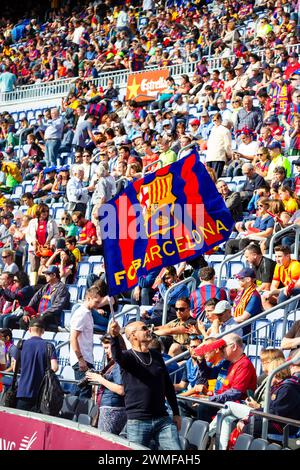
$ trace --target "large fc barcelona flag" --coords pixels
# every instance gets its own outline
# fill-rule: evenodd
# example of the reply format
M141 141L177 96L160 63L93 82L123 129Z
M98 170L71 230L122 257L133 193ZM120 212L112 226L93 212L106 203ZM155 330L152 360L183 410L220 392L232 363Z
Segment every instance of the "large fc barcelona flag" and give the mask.
M191 259L196 257L229 238L234 222L229 211L204 166L200 161L198 153L193 149L185 158L149 174L133 183L101 208L99 214L107 278L110 294L114 295L129 290L138 284L138 277L145 275L150 271Z

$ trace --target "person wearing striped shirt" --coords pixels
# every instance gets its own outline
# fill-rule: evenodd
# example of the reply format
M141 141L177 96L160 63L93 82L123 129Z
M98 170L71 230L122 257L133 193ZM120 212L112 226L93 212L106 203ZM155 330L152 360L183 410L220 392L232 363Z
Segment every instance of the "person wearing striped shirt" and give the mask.
M206 301L212 298L216 298L221 301L222 300L227 300L227 294L225 288L220 288L215 285L215 272L214 268L210 267L204 267L199 271L200 285L196 290L192 292L190 296L192 317L198 319L202 321L205 319L205 314L204 309Z

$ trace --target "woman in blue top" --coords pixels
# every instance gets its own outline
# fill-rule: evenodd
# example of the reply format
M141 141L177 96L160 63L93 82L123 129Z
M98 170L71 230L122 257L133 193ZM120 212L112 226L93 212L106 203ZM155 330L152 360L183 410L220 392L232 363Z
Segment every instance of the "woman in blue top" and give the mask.
M266 197L262 197L258 200L257 205L256 218L252 220L245 223L245 231L240 233L238 238L228 240L226 244L225 255L233 254L234 252L243 250L247 246L254 240L258 243L264 241L265 241L271 237L273 233L275 223L274 219L268 212L270 204L270 200Z
M111 349L111 341L109 335L104 335L102 338L102 342L108 363L106 367L102 370L101 374L97 373L89 372L86 373L86 377L90 382L94 382L100 385L97 402L99 406L99 412L98 429L107 432L114 434L119 435L126 423L127 419L124 400L124 388L121 375L120 366L112 360Z

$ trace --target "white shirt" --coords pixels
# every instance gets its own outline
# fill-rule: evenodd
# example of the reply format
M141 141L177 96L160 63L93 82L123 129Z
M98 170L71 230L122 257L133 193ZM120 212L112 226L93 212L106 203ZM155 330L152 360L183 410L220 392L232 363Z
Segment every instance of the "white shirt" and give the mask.
M78 26L80 27L75 28L73 35L72 42L78 45L79 45L80 41L80 39L85 29L83 26Z
M77 339L81 353L85 361L93 365L94 360L93 355L93 331L94 323L91 311L83 304L76 309L71 318L70 325L71 332L76 331L81 332ZM78 363L78 359L72 347L70 347L70 361L71 367L77 363Z
M210 135L207 142L207 147L206 162L221 161L227 162L227 157L231 156L232 152L232 144L231 146L232 141L231 132L227 128L222 125L214 126L211 131Z
M77 177L73 177L68 181L66 191L67 198L69 202L87 204L87 203L89 199L88 189L83 187L83 184Z

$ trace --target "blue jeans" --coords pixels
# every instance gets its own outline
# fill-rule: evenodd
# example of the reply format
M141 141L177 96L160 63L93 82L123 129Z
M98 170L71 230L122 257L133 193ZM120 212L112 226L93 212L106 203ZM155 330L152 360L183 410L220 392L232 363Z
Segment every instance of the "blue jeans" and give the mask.
M48 140L46 141L45 150L45 158L47 166L48 167L52 166L56 166L57 162L57 157L59 153L59 149L61 144L61 139L56 139L58 140Z
M127 422L127 439L131 442L142 445L149 448L151 440L155 440L155 450L181 450L177 428L170 416L166 416L158 418L146 420L130 419Z
M278 305L283 302L290 299L290 298L299 294L300 294L300 290L298 287L297 289L293 289L292 294L292 296L286 296L282 290L280 294L279 293L278 301ZM283 309L288 313L298 308L299 303L298 299L297 301L292 302Z

